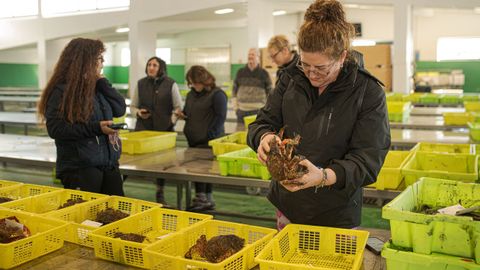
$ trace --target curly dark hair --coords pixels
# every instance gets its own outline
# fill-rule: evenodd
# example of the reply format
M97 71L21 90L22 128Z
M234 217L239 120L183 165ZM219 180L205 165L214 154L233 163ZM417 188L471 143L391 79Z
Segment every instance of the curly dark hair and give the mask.
M55 87L62 84L65 84L62 100L59 106L59 116L70 123L86 123L92 116L96 82L98 78L97 72L98 64L98 60L105 51L105 47L103 41L83 38L75 38L69 42L62 52L56 65L52 76L42 94L38 106L38 114L44 122L47 103Z
M198 65L193 65L195 66L191 66L189 70L187 71L186 78L188 84L198 83L202 83L205 87L206 90L209 91L215 88L216 88L215 78L205 67Z

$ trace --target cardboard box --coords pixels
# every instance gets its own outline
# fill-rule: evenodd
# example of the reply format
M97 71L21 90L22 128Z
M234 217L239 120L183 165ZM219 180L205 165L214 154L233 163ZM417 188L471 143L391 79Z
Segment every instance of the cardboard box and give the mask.
M366 67L372 67L376 68L383 67L391 67L392 62L391 45L385 44L381 44L373 46L356 46L351 48L363 54L364 62Z
M365 68L374 76L382 82L385 86L385 90L387 91L391 91L392 87L392 68L390 67L379 67L381 68L376 67L372 67L368 68L369 67Z
M267 48L261 48L260 51L260 66L266 69L276 69L277 67L277 65L271 59Z

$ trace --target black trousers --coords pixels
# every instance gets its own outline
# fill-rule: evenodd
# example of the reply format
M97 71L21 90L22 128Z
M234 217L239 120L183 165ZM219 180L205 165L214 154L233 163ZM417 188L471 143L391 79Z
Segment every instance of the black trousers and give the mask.
M87 167L89 168L76 169L62 173L61 179L62 183L66 189L76 189L84 191L106 194L107 195L113 195L124 196L123 185L123 181L118 167L107 168Z
M195 192L198 193L212 193L212 189L213 185L210 183L195 182Z

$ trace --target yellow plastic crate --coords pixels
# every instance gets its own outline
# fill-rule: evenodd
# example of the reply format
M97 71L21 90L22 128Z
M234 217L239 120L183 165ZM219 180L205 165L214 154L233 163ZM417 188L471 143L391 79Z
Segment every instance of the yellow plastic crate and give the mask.
M436 143L418 142L411 150L411 152L419 151L423 152L442 153L447 154L445 153L456 154L476 154L476 151L475 144L452 144Z
M102 259L138 267L143 268L149 268L148 262L144 257L144 248L154 243L160 237L172 232L178 231L203 220L212 219L212 215L207 215L188 212L161 208L153 208L137 214L136 214L111 224L106 225L95 230L90 233L90 237L92 238L94 245L95 256ZM119 238L113 238L114 232L131 233L140 234L146 236L148 243L140 243L122 240Z
M403 175L401 173L401 169L407 161L410 154L410 151L389 151L387 155L384 163L380 171L376 182L367 187L374 187L379 190L392 189L398 189L403 179Z
M22 184L20 185L14 185L0 189L0 197L4 197L9 198L15 200L21 199L37 195L49 192L61 190L61 189L53 187L47 186L28 184Z
M0 218L15 216L20 222L28 227L32 235L26 238L6 244L0 244L0 269L6 269L14 267L59 249L64 245L64 234L67 224L64 222L22 212L4 209L0 209Z
M422 152L418 151L413 153L411 157L400 171L404 175L406 187L416 182L420 177L429 177L454 180L465 182L474 182L478 180L478 155L462 154L449 154Z
M480 102L474 101L468 102L470 101L464 101L464 106L466 111L469 112L476 112L480 111Z
M388 113L402 113L408 111L410 111L411 106L411 102L393 101L387 101L387 107Z
M480 123L468 123L469 131L469 133L470 137L473 141L478 142L480 141Z
M248 129L248 126L256 120L256 116L258 115L252 115L244 117L244 124L246 129Z
M18 185L22 185L22 183L13 181L4 180L0 180L0 188L10 187L11 186Z
M426 94L424 93L411 93L413 94L406 95L402 97L402 100L405 101L409 101L413 103L418 103L420 102L420 98Z
M176 132L170 132L148 131L137 131L123 134L119 134L122 141L122 153L133 154L140 154L154 152L171 148L175 147L177 134Z
M25 198L9 202L3 203L2 207L10 209L23 211L31 213L42 214L52 211L57 210L62 205L69 199L75 199L80 198L89 201L94 200L100 198L109 197L106 195L76 190L65 189L61 189L56 191L53 191L35 196Z
M253 260L265 246L275 235L276 230L272 229L229 222L214 220L201 222L180 232L168 236L145 249L145 253L150 265L151 269L160 270L164 269L175 270L191 269L214 270L244 270L251 269L258 264ZM245 239L245 245L243 249L219 263L211 263L188 259L184 258L185 253L194 245L201 235L206 235L207 240L215 236L232 234Z
M246 141L247 133L243 131L237 132L231 134L214 140L210 140L208 144L212 147L213 154L216 156L234 151L243 149L248 148L247 142Z
M277 270L293 269L297 270L306 269L316 269L320 270L333 269L347 269L356 270L360 269L362 264L364 251L369 233L365 231L303 225L289 224L273 238L270 242L260 253L255 259L260 265L260 269Z
M444 120L444 124L447 125L452 125L463 126L467 125L468 122L475 122L477 115L469 112L462 113L452 112L447 112L443 113Z
M249 148L243 149L220 155L217 158L221 175L224 176L230 175L246 177L260 178L264 180L267 180L271 178L271 176L266 166L260 163L255 152Z
M51 218L69 221L68 232L65 239L66 241L93 248L93 242L91 238L88 234L98 228L80 224L86 220L95 220L98 213L108 208L112 208L116 210L120 210L131 215L156 207L160 207L162 205L156 203L123 197L115 196L111 196L76 205L52 212L44 215Z

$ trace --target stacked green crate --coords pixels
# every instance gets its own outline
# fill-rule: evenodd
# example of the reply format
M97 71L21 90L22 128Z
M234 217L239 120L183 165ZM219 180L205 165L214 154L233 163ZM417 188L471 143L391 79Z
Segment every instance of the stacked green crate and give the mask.
M392 201L382 208L382 218L390 220L392 245L384 248L384 257L392 259L392 252L401 249L405 251L409 251L408 255L440 253L452 256L458 256L467 261L475 260L480 263L480 245L476 244L480 238L480 222L474 220L472 216L457 216L442 214L428 214L438 209L459 204L466 208L480 205L480 185L478 184L431 178L423 178L411 186L410 186ZM429 269L480 269L480 264L473 268L426 268ZM424 268L400 268L404 269L426 269ZM404 264L413 263L405 260ZM394 251L388 250L390 247Z
M391 122L403 122L407 121L410 115L411 107L411 102L395 101L387 101L387 109L390 123Z
M235 151L220 155L217 157L218 163L219 161L220 174L224 176L230 175L247 177L260 178L264 180L268 180L272 177L268 171L267 167L260 163L261 162L257 159L257 155L251 148L247 148L241 150Z
M421 104L432 105L438 105L440 102L440 95L438 94L428 93L423 95L422 95L419 100Z
M447 105L458 105L463 104L463 102L462 95L456 94L442 94L444 95L440 95L440 104Z

